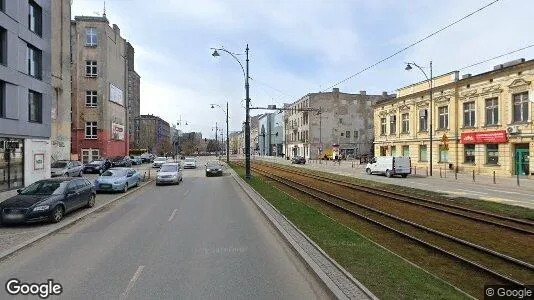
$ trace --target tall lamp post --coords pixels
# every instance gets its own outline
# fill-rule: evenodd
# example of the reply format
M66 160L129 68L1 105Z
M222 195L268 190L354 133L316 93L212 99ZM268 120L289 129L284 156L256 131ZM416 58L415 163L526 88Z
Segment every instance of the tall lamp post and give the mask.
M432 157L433 141L433 83L432 85L433 78L432 65L432 61L430 61L430 79L425 72L422 67L413 62L411 63L406 63L407 65L405 69L406 70L408 71L412 69L412 65L418 68L424 75L429 83L430 100L429 115L429 131L430 147L429 152L430 150L429 169L429 175L432 176L432 161L433 155Z
M188 122L184 120L181 119L181 115L180 118L177 124L179 128L180 134L179 132L177 142L178 146L177 153L179 157L181 151L180 150L181 147L180 142L180 135L183 134L182 129L182 125L188 125Z
M222 48L211 48L213 51L212 56L217 57L221 55L216 51L222 51L232 56L239 64L243 72L245 83L246 105L245 135L245 166L246 172L245 179L251 179L250 164L250 127L249 112L250 108L249 87L249 56L248 58L249 48L247 43L246 50L246 70L242 64L239 60L236 55L239 55Z
M211 109L215 108L215 106L217 106L221 108L225 114L226 118L226 138L227 136L226 143L226 162L229 163L229 119L228 100L226 103L226 110L221 106L217 104L211 104Z

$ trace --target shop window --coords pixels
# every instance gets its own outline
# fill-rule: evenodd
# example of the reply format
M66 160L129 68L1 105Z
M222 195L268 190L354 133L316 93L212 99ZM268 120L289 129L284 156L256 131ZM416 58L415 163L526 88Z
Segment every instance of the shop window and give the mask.
M440 146L439 151L440 157L439 155L440 161L441 162L448 162L448 149L442 146Z
M473 164L475 163L475 145L473 144L467 144L465 145L464 146L464 163Z
M405 145L403 146L402 147L402 156L404 156L409 157L410 155L409 145Z
M23 147L24 143L24 139L0 138L0 192L24 187L24 167L23 163L24 157L24 151Z
M426 162L428 161L427 152L427 146L425 145L420 145L419 148L419 161L422 162Z
M391 156L396 156L396 146L391 146Z
M498 163L498 159L499 153L498 148L498 144L487 144L486 147L486 163L488 164L497 165Z

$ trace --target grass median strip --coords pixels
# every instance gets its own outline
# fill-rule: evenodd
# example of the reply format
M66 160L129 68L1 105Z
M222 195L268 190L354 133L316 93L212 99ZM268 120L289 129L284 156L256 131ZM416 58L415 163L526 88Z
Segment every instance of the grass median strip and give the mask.
M465 294L460 292L450 285L377 245L366 238L309 206L283 192L261 178L254 176L248 183L301 230L313 240L334 259L375 294L380 298L387 299L434 299L438 298L457 299L467 298ZM232 166L240 176L244 177L244 169L233 165Z

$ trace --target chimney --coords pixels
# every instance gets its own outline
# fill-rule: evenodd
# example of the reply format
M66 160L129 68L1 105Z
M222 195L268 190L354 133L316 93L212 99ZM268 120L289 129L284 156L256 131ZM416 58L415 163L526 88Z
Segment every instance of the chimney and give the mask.
M388 92L387 91L383 91L382 94L383 97L388 97Z
M468 78L472 76L472 74L464 74L464 76L463 74L461 78L463 79Z
M333 92L335 93L339 93L339 88L333 88Z
M366 91L365 90L361 90L360 93L360 95L366 95Z

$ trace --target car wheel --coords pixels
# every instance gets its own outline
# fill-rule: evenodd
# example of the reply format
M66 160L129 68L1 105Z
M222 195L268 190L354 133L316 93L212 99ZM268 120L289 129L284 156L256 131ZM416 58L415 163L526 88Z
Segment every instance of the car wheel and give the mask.
M371 170L372 169L368 168L367 167L366 172L369 176L370 175L372 174Z
M95 194L91 194L87 204L86 207L89 208L94 207L95 205L96 200L96 196Z
M126 193L128 189L128 183L125 183L125 184L122 191L124 193Z
M82 177L83 175L83 170L80 170L79 175L78 173L78 177Z
M69 177L69 173L67 171L64 175L65 177Z
M206 177L209 177L209 173L207 171L206 173Z
M64 210L62 206L60 205L59 205L54 208L54 209L51 216L51 222L56 223L60 222L62 219L64 215Z
M136 185L134 186L139 187L140 183L140 179L139 178L136 182Z
M392 175L390 170L386 170L386 177L390 178Z
M100 176L103 172L101 168L98 172L98 173Z
M403 174L401 175L403 178L407 178L408 174Z

